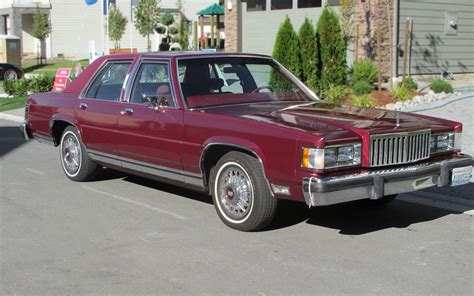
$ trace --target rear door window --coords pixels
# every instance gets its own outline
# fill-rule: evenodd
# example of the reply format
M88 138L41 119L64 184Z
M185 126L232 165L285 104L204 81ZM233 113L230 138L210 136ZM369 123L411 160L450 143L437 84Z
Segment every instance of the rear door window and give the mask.
M169 107L174 107L176 106L171 89L169 71L168 63L144 62L140 67L132 89L130 102L134 104L147 104L151 103L150 100L155 101Z
M106 65L95 79L89 88L87 92L85 97L91 99L111 101L118 101L120 98L122 87L130 68L131 62L119 62L115 63L110 63Z

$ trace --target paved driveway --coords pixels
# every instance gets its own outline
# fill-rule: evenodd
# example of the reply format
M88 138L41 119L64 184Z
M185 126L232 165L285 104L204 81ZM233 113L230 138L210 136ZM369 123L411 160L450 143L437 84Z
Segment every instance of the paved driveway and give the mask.
M347 204L309 210L301 203L280 202L276 222L266 231L255 233L242 233L229 229L219 221L208 196L104 169L95 182L77 183L67 180L60 168L57 149L34 141L26 143L19 138L16 124L0 120L0 294L152 294L287 295L291 294L308 295L346 294L363 295L398 295L403 294L472 295L473 289L474 227L472 215L407 202L404 197L381 209L368 208L358 203Z
M417 113L438 117L461 122L463 123L462 148L463 152L470 155L474 155L474 86L460 89L462 95L453 100L443 101L421 106L413 110ZM428 189L427 191L461 197L465 199L469 199L474 200L474 183L460 187L448 188L440 188ZM471 180L471 182L474 182L474 174Z

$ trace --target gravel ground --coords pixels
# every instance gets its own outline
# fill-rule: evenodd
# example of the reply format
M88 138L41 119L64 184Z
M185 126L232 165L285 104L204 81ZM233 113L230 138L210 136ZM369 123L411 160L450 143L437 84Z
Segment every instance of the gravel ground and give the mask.
M461 93L461 95L444 101L439 101L419 106L407 111L458 121L463 123L462 151L467 154L474 155L474 86L467 87L456 89L456 91ZM467 199L474 200L474 177L473 177L470 184L456 187L432 188L427 189L425 191Z

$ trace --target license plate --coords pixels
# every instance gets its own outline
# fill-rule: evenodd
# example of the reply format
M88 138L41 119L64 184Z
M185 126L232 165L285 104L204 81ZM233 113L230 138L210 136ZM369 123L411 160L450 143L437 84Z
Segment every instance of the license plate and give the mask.
M466 167L454 168L452 171L451 182L451 186L457 186L467 184L469 183L472 176L472 166L468 166Z

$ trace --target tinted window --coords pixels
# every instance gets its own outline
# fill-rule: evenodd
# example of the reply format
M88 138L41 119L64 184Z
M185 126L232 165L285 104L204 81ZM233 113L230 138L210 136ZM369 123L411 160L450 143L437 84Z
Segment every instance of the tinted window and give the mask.
M247 0L247 11L265 11L266 9L266 0Z
M322 0L298 0L298 8L304 8L317 7L321 7Z
M86 97L92 99L114 101L118 101L120 98L122 87L129 70L131 63L127 62L128 63L110 63L103 68L92 84L87 92Z
M158 100L165 99L167 103L167 106L175 106L171 90L168 67L168 64L164 63L143 63L140 67L132 90L131 101L132 103L141 104L148 104L150 99L154 99Z
M291 9L293 4L293 0L271 0L271 8L272 10L285 9Z

